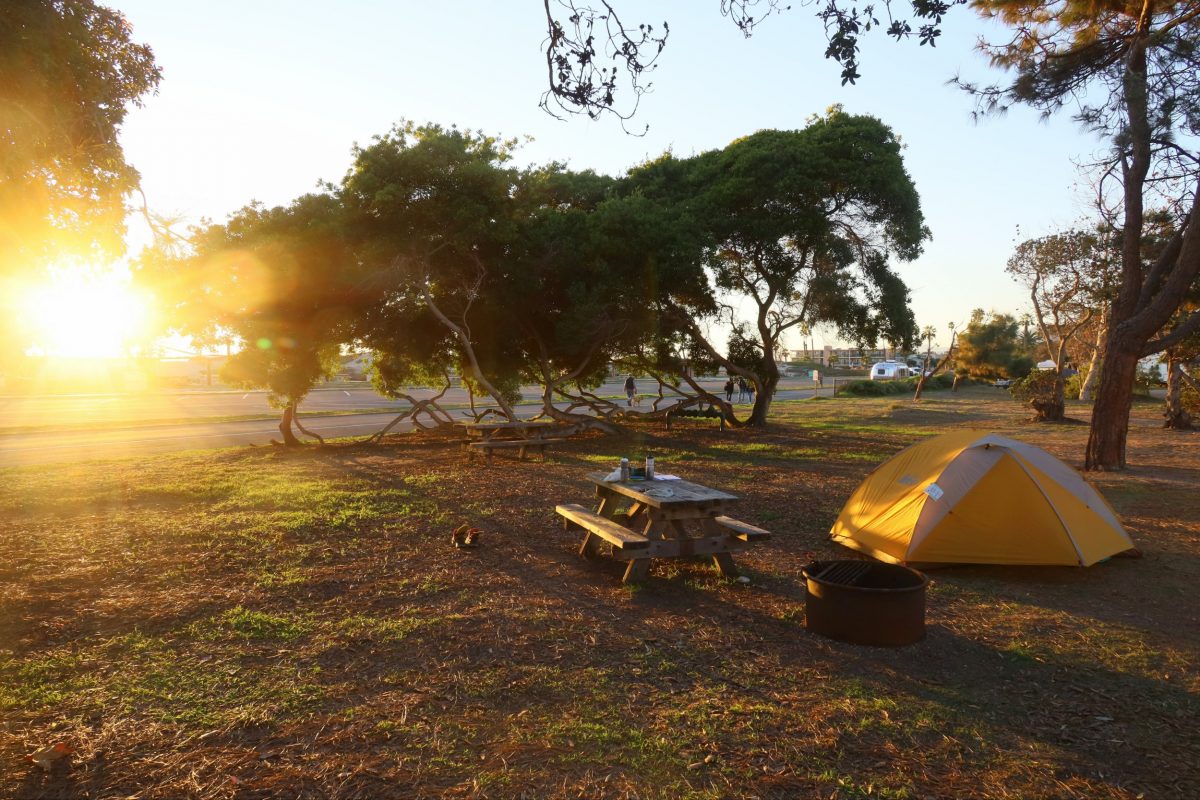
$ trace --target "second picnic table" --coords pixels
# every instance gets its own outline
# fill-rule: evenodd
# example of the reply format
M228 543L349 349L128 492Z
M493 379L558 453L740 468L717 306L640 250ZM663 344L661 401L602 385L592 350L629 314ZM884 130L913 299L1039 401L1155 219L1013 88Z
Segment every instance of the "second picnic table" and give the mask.
M545 447L574 433L574 428L550 421L519 420L515 421L472 422L464 421L460 423L467 434L469 440L464 444L470 449L483 452L490 464L493 450L503 448L517 448L519 458L524 459L528 451L536 449L544 456Z
M569 523L586 530L580 553L584 557L593 557L602 543L612 544L614 556L629 561L624 577L626 583L643 580L646 575L652 558L664 558L709 555L722 575L733 578L737 573L731 554L747 547L750 542L770 538L767 531L729 517L724 513L741 499L735 495L686 480L609 481L607 473L597 471L586 476L595 485L599 504L594 513L577 504L560 504L555 510Z

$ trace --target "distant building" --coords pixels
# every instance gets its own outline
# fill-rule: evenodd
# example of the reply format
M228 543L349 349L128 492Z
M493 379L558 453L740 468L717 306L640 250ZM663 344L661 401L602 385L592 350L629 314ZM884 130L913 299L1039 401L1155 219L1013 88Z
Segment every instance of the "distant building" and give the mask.
M349 380L365 380L371 365L371 356L366 353L353 353L342 356L338 377Z
M153 371L158 383L165 386L208 386L221 385L220 372L228 357L223 355L203 355L197 356L158 359L154 364Z
M849 369L861 369L879 361L887 360L895 355L894 351L877 348L836 348L826 344L822 349L794 349L783 351L787 360L816 363L826 367L833 366Z

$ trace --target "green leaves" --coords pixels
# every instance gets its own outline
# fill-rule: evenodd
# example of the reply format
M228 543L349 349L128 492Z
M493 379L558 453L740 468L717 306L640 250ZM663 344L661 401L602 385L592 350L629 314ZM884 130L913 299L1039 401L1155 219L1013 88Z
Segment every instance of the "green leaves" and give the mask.
M899 143L890 128L873 117L848 115L836 106L800 131L765 130L738 140L726 147L682 162L664 160L642 168L632 179L673 203L684 206L703 231L703 261L719 290L753 298L763 310L779 316L775 327L824 322L838 325L849 338L872 341L881 335L894 342L908 343L915 335L915 323L908 308L908 290L889 266L890 258L915 259L928 235L915 186L904 168ZM773 351L772 343L763 343L764 351Z
M4 219L6 235L0 242L0 269L14 269L12 247L39 253L50 247L120 251L126 195L137 186L138 174L125 160L118 136L128 108L157 87L161 74L149 47L131 40L129 27L120 13L87 0L23 0L6 5L0 20L0 106L5 109L0 122L0 218Z

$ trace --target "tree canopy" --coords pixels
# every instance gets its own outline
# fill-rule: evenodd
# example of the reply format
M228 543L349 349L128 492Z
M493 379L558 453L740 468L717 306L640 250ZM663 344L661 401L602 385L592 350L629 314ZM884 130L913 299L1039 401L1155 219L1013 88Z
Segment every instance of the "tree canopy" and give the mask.
M634 414L665 414L673 405L718 401L703 391L689 373L721 364L739 370L761 390L750 424L764 423L778 372L773 358L783 332L798 324L830 323L862 340L911 343L916 333L906 290L889 261L915 258L928 234L896 137L881 121L833 110L801 131L763 131L692 159L660 158L618 179L550 164L519 169L511 166L514 142L437 125L402 124L355 151L353 164L341 182L279 209L250 205L225 223L195 229L185 254L161 248L142 260L141 276L174 302L173 317L191 333L226 332L242 344L225 373L244 385L266 387L290 414L343 347L370 350L376 385L386 393L415 402L407 387L416 384L448 385L455 372L473 392L488 394L510 418L518 386L542 385L542 414L575 424L603 427ZM614 365L658 379L661 397L648 409L629 409L592 394ZM729 313L736 298L752 299L757 312L746 324L749 360L715 347L702 330L705 322L742 322ZM450 418L428 404L423 413L440 425Z
M0 14L0 297L12 298L18 281L64 253L89 254L120 252L128 196L138 185L138 174L125 158L118 136L129 107L154 90L162 76L149 47L133 41L130 27L122 15L91 0L9 0ZM15 315L10 309L0 314L0 341L10 349L17 342L4 328Z
M351 341L370 288L359 269L360 262L347 236L341 204L332 194L305 195L286 207L267 208L255 203L234 214L225 224L203 226L191 232L189 253L181 255L152 250L141 259L140 279L153 288L179 331L210 340L219 336L237 344L237 350L223 368L223 377L235 386L268 389L270 403L286 411L281 432L287 442L294 443L291 427L296 407L319 381L337 371L342 345Z
M642 97L650 88L650 77L670 38L670 23L627 22L616 2L601 0L596 8L573 0L543 0L546 29L545 52L548 86L540 105L550 113L582 113L594 118L610 112L625 121L633 117ZM826 33L827 45L824 56L840 64L842 83L854 83L859 77L859 37L880 28L897 41L915 36L921 45L934 46L940 36L943 17L953 6L965 4L968 0L882 0L881 7L873 3L860 6L837 0L821 0L811 6ZM762 21L792 9L784 0L721 0L717 9L747 38Z
M956 356L957 367L972 377L985 379L1010 378L1021 378L1028 374L1033 367L1032 359L1021 350L1018 341L1018 322L1012 315L993 312L989 317L980 309L975 309L968 325L958 333L958 350Z
M891 129L873 117L849 115L836 106L800 131L761 131L714 151L681 161L666 157L632 172L629 186L677 209L680 229L692 226L696 233L693 245L691 288L703 277L712 279L708 292L666 292L661 296L662 314L686 331L693 341L716 362L754 382L759 389L750 422L763 423L779 376L774 359L784 332L800 325L831 324L846 338L873 346L878 339L910 347L917 334L907 289L890 262L916 258L928 236L917 191L903 164L899 143ZM742 331L739 364L727 359L705 335L700 320L723 319ZM733 308L742 298L751 302L752 316L740 327ZM746 368L745 341L752 341L759 355L754 369Z
M0 254L11 260L17 251L32 255L66 233L78 244L109 248L118 247L125 214L125 198L138 184L138 174L125 160L118 136L128 109L158 85L161 75L149 47L132 41L130 27L120 13L88 0L11 0L0 17L0 136Z

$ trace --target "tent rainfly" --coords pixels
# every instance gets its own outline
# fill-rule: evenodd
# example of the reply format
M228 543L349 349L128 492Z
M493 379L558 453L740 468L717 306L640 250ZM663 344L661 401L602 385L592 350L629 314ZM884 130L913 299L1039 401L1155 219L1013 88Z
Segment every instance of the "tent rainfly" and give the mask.
M831 530L832 540L885 561L897 563L966 563L1087 566L1135 547L1110 506L1075 470L1036 446L991 433L979 431L957 431L929 438L907 448L879 466L852 494Z

